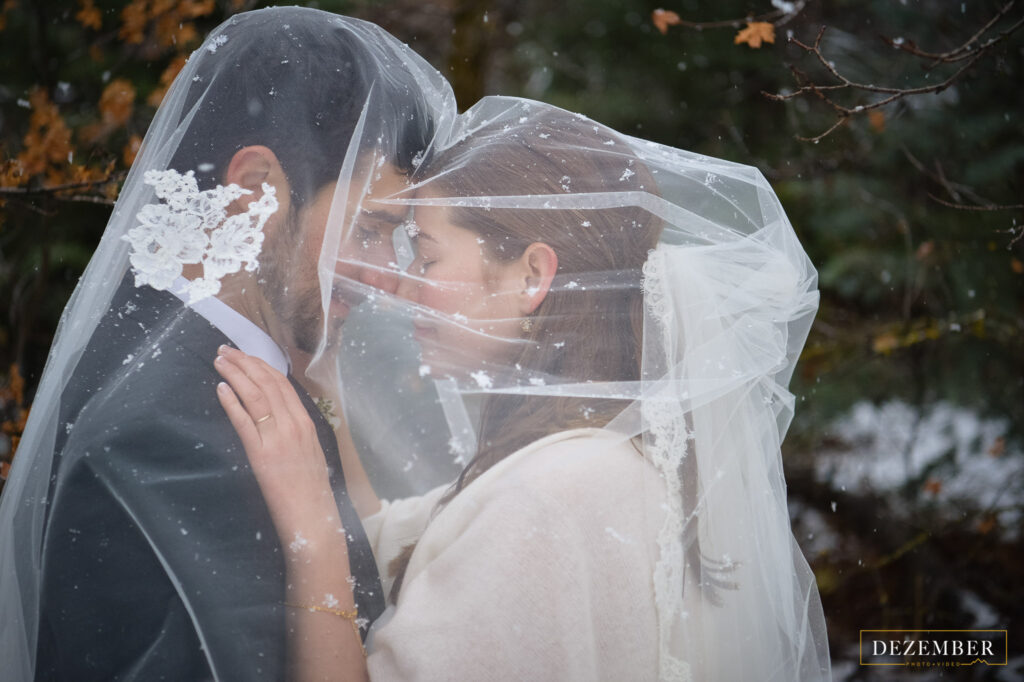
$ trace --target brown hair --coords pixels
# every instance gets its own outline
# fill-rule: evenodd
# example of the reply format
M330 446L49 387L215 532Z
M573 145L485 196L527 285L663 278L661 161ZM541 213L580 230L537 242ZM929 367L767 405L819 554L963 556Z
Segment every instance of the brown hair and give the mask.
M633 206L601 209L489 208L451 206L449 217L454 224L479 234L491 257L503 262L519 258L531 243L542 242L553 248L559 261L553 286L533 314L520 351L511 363L525 371L553 375L567 381L635 381L640 379L644 309L640 274L649 252L657 243L663 224L647 211ZM416 175L432 178L429 191L445 196L559 195L573 193L644 191L657 194L655 180L619 134L586 118L547 107L540 114L533 108L526 123L508 125L506 120L497 120L426 161ZM444 505L489 468L517 450L545 436L572 428L605 426L624 406L623 401L576 397L491 394L482 402L477 451L439 505ZM390 568L396 577L390 598L395 601L414 545L397 556Z

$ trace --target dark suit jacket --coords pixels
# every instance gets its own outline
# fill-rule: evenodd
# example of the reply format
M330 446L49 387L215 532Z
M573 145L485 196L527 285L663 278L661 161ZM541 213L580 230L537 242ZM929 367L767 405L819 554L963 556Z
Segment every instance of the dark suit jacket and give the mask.
M239 440L217 400L214 388L220 379L212 365L218 345L230 342L221 332L169 294L124 281L63 391L43 542L37 680L282 680L285 676L285 624L283 551ZM383 610L384 603L373 555L345 491L333 432L306 393L295 386L317 425L348 539L358 612L371 621Z

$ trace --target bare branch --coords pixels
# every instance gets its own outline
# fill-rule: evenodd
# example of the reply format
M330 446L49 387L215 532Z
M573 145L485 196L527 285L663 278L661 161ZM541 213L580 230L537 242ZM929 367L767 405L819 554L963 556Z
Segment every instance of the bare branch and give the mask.
M729 20L721 20L705 22L693 22L680 19L672 21L672 25L676 25L700 31L707 29L732 28L740 28L750 22L770 22L777 26L781 26L787 23L800 14L806 5L806 0L800 0L791 11L778 9L756 16L750 16Z
M50 186L36 187L0 187L0 195L18 196L19 197L39 195L51 195L78 189L93 188L120 181L125 176L124 172L109 175L105 178L94 180Z
M107 185L122 181L126 175L126 171L121 171L96 180L37 187L0 187L0 198L16 202L20 205L45 216L53 215L50 211L34 205L29 199L33 197L48 197L61 201L90 203L111 206L115 203L113 199L101 194L85 193L70 193L76 190L95 190Z
M960 195L965 196L971 200L977 205L994 205L995 202L986 199L980 195L970 186L964 184L949 180L943 176L941 178L931 171L920 161L903 145L901 148L905 156L912 165L923 175L934 182L943 186L955 201L960 201Z
M991 211L1014 210L1020 210L1024 209L1024 204L1005 204L999 205L995 204L973 205L949 202L938 197L931 193L928 194L930 199L944 206L961 210L976 211Z
M1006 16L1015 4L1015 0L1011 0L998 11L985 25L966 41L959 46L949 51L942 53L933 53L919 49L913 41L899 41L883 36L882 40L892 47L921 58L935 60L930 68L942 63L951 63L968 58L973 45L990 29L1001 19ZM986 49L996 41L1003 39L1018 29L1024 22L1023 18L1015 24L1004 31L998 36L980 45L978 49Z
M824 70L839 83L820 85L791 65L790 68L799 87L792 93L761 93L773 101L785 101L808 95L814 95L832 108L836 115L836 121L822 133L811 137L797 136L798 140L816 142L832 133L853 116L875 109L879 109L901 99L913 96L944 91L959 79L982 57L1024 25L1024 17L995 36L981 42L984 35L1004 17L1016 3L1012 0L1005 5L978 31L957 48L944 53L933 53L920 50L911 42L898 43L894 40L884 39L891 45L920 58L934 60L933 66L940 63L962 63L957 70L940 83L912 88L897 88L857 82L843 75L823 54L821 46L827 27L822 26L812 44L805 43L795 38L790 38L790 42L812 55ZM845 90L886 95L876 101L851 107L840 104L826 94L838 90ZM956 192L952 190L951 195L957 198Z

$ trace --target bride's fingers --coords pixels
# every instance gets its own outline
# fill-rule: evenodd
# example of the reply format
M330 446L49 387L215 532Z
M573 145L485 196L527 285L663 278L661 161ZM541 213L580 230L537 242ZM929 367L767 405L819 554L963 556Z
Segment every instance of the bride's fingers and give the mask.
M266 365L267 371L271 374L278 387L279 393L285 406L296 421L297 424L307 425L311 431L315 433L315 428L314 423L308 412L303 404L295 387L286 376Z
M300 428L308 425L312 428L312 421L302 404L295 389L285 375L270 366L262 359L248 355L241 351L227 347L220 352L230 361L239 367L247 377L263 390L274 414L280 420L290 417L294 425Z
M241 402L244 408L255 423L262 423L268 415L272 414L273 406L268 395L242 368L225 356L219 355L214 363L215 367L220 375L225 379Z
M224 382L220 382L217 387L217 396L229 419L239 436L247 452L256 453L262 444L262 440L253 420L229 385Z

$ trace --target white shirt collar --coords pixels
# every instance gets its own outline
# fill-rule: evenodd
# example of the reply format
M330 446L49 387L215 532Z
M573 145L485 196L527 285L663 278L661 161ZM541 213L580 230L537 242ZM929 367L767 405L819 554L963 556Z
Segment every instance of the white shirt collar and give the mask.
M288 374L290 363L287 355L273 340L270 336L250 320L216 297L208 297L194 303L188 303L188 294L186 290L188 282L184 277L178 277L169 291L179 298L195 312L223 333L239 350L263 360L272 367L284 374Z

